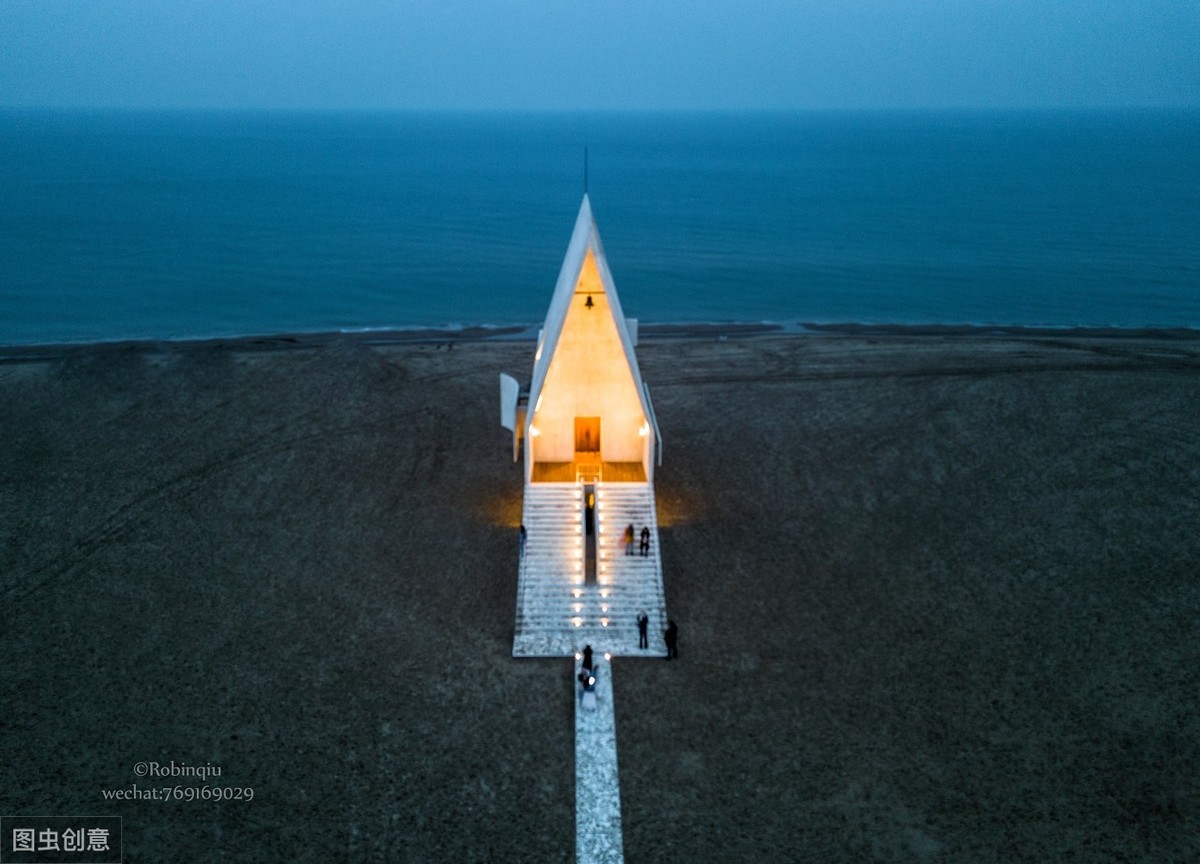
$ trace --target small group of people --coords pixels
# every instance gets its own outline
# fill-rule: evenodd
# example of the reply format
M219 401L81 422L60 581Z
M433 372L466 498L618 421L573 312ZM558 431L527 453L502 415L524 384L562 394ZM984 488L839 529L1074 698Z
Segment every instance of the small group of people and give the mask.
M664 633L664 639L667 649L666 659L678 658L678 628L674 620L668 620L668 626ZM639 635L639 649L648 649L648 628L649 618L643 609L636 617Z
M648 526L644 526L640 533L639 555L646 558L650 552L650 543L651 533ZM634 555L633 547L636 535L634 526L631 522L624 531L625 555L630 556ZM519 530L519 548L520 556L524 557L528 536L526 527L521 523Z
M633 546L635 538L635 531L634 526L631 522L624 531L625 554L628 556L633 556ZM650 547L650 530L648 526L644 526L640 534L640 542L639 551L641 556L645 557L649 555Z

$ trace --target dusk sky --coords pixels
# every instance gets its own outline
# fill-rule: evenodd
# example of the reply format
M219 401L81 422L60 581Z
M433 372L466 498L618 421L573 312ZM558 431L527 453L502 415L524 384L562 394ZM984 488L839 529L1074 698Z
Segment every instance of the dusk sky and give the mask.
M0 0L0 106L282 109L611 109L1010 108L1200 106L1200 1L1182 0L697 0L398 0L391 2L196 0Z

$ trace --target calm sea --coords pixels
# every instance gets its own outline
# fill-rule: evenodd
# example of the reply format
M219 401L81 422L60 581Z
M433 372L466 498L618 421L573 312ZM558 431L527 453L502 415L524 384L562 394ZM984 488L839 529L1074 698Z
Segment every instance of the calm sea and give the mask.
M582 194L584 144L590 151L590 193L626 314L648 321L779 321L1200 326L1200 113L825 113L786 115L384 115L60 113L0 111L0 343L157 338L478 323L535 323L543 317Z

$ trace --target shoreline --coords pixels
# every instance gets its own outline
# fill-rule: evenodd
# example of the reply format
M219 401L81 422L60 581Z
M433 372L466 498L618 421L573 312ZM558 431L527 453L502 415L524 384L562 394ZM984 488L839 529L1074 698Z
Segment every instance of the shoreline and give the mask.
M248 352L262 352L315 349L338 341L377 347L408 344L422 344L536 341L540 326L532 325L391 328L356 330L343 330L168 339L139 338L89 342L60 342L0 345L0 364L39 362L60 359L76 352L154 352L176 349L231 349ZM964 324L907 324L846 322L826 323L790 321L782 322L688 322L639 324L637 341L699 340L712 339L812 336L895 337L992 337L1059 338L1200 340L1200 327L1129 327L1069 325L1057 326Z

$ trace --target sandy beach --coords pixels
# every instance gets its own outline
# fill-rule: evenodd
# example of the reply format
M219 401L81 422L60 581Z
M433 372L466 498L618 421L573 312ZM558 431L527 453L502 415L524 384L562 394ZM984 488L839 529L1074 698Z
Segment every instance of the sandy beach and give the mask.
M644 333L638 354L663 433L665 462L656 477L667 602L681 632L679 662L618 659L614 673L626 860L843 862L1186 861L1200 858L1200 503L1200 339L1197 334L824 327L805 335L717 327ZM126 861L569 862L575 845L571 663L511 658L522 478L498 419L497 372L528 376L534 347L519 332L332 336L3 350L0 385L0 814L121 814ZM251 801L107 800L104 791L200 784L137 775L138 762L219 766L209 785L255 790Z

